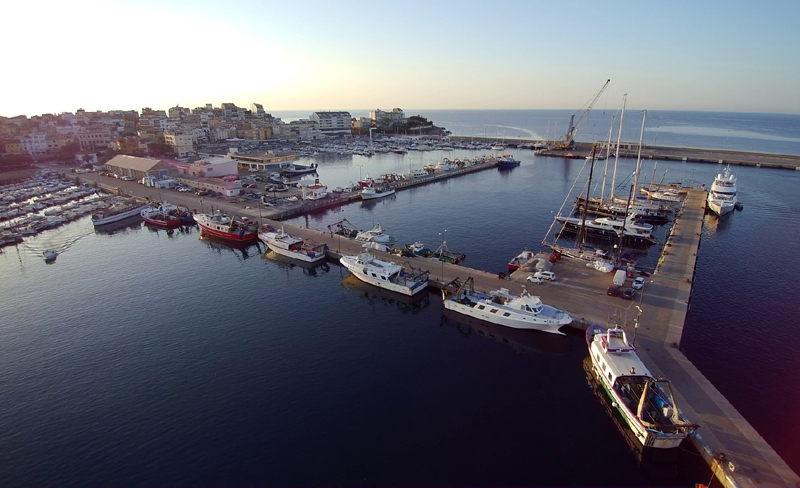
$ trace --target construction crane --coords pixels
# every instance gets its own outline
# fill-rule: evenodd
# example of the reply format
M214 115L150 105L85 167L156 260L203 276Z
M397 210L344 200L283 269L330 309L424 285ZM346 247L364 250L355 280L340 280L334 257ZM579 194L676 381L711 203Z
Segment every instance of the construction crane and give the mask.
M579 128L586 118L588 114L601 95L607 87L611 80L609 78L602 87L596 94L587 107L577 125L573 125L575 114L571 116L568 132L563 136L561 140L555 142L554 149L561 150L573 149L575 143L574 138Z

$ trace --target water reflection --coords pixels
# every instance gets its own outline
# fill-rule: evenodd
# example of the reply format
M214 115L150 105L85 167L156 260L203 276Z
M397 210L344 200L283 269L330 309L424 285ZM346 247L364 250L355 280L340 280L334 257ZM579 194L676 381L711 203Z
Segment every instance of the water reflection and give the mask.
M301 269L305 275L315 277L320 276L330 271L330 265L324 260L314 263L309 263L284 256L277 253L270 249L267 249L262 255L265 259L275 263L280 267L284 269L291 270L295 268Z
M95 227L95 232L99 234L114 235L116 234L121 235L127 234L138 231L142 228L142 220L141 216L137 215L126 219L111 223Z
M443 309L440 325L450 327L466 337L475 335L507 344L519 352L531 352L539 354L563 355L567 352L568 342L561 336L534 330L515 329L494 324L445 309Z
M396 308L402 312L415 314L426 308L430 305L430 294L427 289L418 293L413 296L409 296L379 288L375 286L365 283L352 274L349 274L342 279L342 285L347 289L353 292L374 306L379 305Z
M204 233L200 232L198 239L207 244L208 248L218 254L222 254L222 252L229 251L234 253L241 259L247 259L250 257L261 254L261 249L259 241L242 242L232 241L217 238Z

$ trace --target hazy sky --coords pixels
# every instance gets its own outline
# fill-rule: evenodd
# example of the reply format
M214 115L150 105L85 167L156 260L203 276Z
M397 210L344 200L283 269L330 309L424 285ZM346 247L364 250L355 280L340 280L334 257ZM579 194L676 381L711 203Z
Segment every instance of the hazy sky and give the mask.
M623 93L628 93L628 107L654 109L800 113L800 1L554 1L355 1L171 0L34 1L10 0L4 4L0 42L4 49L3 72L0 76L0 115L56 113L61 111L160 108L232 102L244 107L259 102L268 110L350 110L401 107L440 109L496 109L581 108L609 77L613 80L596 106L617 107Z

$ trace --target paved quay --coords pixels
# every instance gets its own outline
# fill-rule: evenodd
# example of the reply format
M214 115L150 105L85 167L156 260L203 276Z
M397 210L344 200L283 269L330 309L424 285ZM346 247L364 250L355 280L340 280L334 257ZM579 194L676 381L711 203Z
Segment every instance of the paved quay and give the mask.
M692 285L699 248L707 192L690 188L678 213L656 268L635 302L605 295L605 291L611 280L609 273L602 273L586 266L586 261L564 257L552 266L558 281L535 284L525 282L528 273L519 271L506 278L495 273L423 258L403 258L372 250L376 256L430 271L431 287L438 287L457 278L463 282L469 276L474 277L476 289L486 291L507 288L516 295L525 287L530 293L541 297L543 302L566 311L576 320L570 326L579 330L591 323L619 322L632 331L637 317L639 325L635 332L638 354L653 374L663 376L671 381L678 404L685 416L702 427L691 440L725 487L800 486L800 479L730 403L684 355L679 348L686 316L691 300ZM211 199L203 204L207 212L210 205L275 226L284 226L286 232L329 245L330 258L363 252L362 243L325 231L286 224L268 217L276 215L262 208ZM199 199L193 195L162 190L170 202L197 208ZM160 199L159 190L130 183L130 192L156 200ZM79 176L85 181L106 178L91 174ZM120 181L107 178L109 184L119 185Z

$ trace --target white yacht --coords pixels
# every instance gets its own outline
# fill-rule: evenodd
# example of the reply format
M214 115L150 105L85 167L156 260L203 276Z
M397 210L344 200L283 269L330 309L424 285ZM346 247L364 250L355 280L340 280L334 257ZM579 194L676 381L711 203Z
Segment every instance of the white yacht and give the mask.
M726 166L722 174L718 174L710 188L707 200L708 206L713 212L720 216L730 212L736 207L737 203L736 178L730 172L730 166Z
M425 289L428 284L428 272L413 269L407 270L402 266L390 261L379 260L366 251L356 256L346 255L340 259L341 264L347 268L351 273L361 280L384 289L411 296Z
M486 294L475 291L473 278L469 277L454 294L446 289L441 290L445 309L503 326L520 329L529 329L564 335L559 330L560 326L572 323L572 318L565 312L542 303L539 297L530 295L524 288L520 297L510 294L509 289L503 288Z
M607 329L598 325L590 325L585 334L593 370L612 402L643 447L668 448L678 447L683 440L697 429L698 425L689 423L677 408L670 384L667 380L654 378L636 354L634 345L629 342L626 332L618 327Z
M258 238L269 246L275 253L291 258L310 263L318 262L325 259L327 247L325 244L315 243L310 240L286 234L282 228L276 232L264 225L258 234Z

